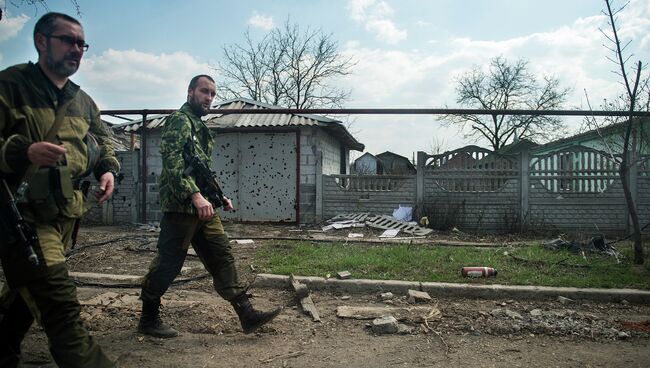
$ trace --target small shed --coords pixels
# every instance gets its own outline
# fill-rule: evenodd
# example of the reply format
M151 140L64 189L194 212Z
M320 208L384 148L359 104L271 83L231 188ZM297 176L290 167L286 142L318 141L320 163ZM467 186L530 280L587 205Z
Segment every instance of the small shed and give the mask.
M387 175L413 175L416 173L416 169L412 162L408 158L389 151L386 151L375 156L381 161L383 169L383 173Z
M383 169L381 165L381 161L375 156L370 153L366 152L354 161L353 169L355 174L366 175L379 174L383 172Z
M204 116L205 124L215 132L215 148L213 152L213 168L218 175L225 194L234 201L235 211L221 214L223 218L239 221L313 223L322 221L322 175L337 174L348 174L349 150L363 151L364 145L357 141L340 121L323 116L304 114L217 114ZM146 201L148 222L161 218L156 182L163 166L160 153L161 129L167 116L153 116L147 119L148 132L146 136L147 198L138 202ZM280 107L242 98L214 103L212 109L263 109ZM115 129L137 134L142 128L142 120L121 125Z

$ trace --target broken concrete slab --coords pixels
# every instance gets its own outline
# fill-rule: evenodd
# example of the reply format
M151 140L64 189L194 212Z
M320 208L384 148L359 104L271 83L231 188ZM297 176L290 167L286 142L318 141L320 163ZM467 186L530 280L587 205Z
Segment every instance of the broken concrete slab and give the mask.
M317 310L313 301L310 296L308 288L303 284L295 280L294 276L290 275L289 279L290 283L296 294L296 297L299 299L303 312L311 316L313 321L317 322L321 321Z
M352 274L348 271L339 271L341 272L337 272L337 277L338 279L343 280L350 279L351 275Z
M557 299L561 304L568 304L573 302L575 301L571 299L563 296L558 296Z
M323 231L331 230L335 228L352 227L356 223L361 223L374 228L387 230L389 229L398 230L408 234L423 236L430 234L433 230L428 228L422 227L415 223L400 221L389 215L372 215L368 213L354 213L350 214L340 214L328 220L330 224L324 227Z
M394 316L397 320L401 321L417 323L427 320L437 319L441 315L439 310L434 307L388 307L366 307L338 306L336 313L339 318L366 319L373 319L388 315Z
M431 296L426 292L414 290L408 290L408 301L410 304L431 302L432 300Z
M398 322L396 318L390 315L387 315L374 319L371 326L372 331L377 334L392 334L397 333L399 329Z

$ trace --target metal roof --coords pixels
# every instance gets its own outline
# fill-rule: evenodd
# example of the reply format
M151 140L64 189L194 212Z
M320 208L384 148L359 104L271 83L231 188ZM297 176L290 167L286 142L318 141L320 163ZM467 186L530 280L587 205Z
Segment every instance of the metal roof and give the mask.
M318 115L304 114L208 114L202 118L210 129L244 129L290 127L311 126L317 126L327 130L344 141L352 149L363 151L364 145L356 140L343 125L341 121ZM213 103L212 109L256 109L279 108L277 106L242 98ZM112 126L115 131L136 132L142 127L142 119ZM168 115L153 115L147 117L147 128L155 129L163 126Z

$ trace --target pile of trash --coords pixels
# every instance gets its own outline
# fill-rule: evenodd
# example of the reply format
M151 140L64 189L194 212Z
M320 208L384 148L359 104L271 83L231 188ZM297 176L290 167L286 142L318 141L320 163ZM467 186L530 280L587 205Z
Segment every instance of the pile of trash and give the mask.
M578 255L588 253L600 254L614 257L618 260L620 255L616 248L605 242L604 236L595 236L585 243L574 240L568 241L559 236L557 239L542 242L543 247L550 250L568 250L570 253Z
M369 227L386 230L378 237L383 238L394 238L400 232L416 236L424 237L434 231L433 230L419 225L418 223L411 221L411 207L400 207L394 211L394 216L384 215L373 215L369 213L354 213L337 215L327 221L329 223L321 229L324 231L329 231L335 229Z

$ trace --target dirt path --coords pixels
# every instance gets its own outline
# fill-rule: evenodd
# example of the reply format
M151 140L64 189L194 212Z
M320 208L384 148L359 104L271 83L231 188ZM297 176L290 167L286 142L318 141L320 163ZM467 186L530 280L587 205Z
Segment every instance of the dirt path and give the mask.
M256 334L248 335L241 333L232 309L222 300L209 291L209 284L192 291L186 286L168 291L163 318L181 332L181 337L169 340L145 337L135 331L139 310L137 290L81 288L79 295L84 304L82 316L97 339L112 358L117 359L121 367L440 367L471 365L485 367L571 367L576 366L609 367L615 366L644 367L650 359L650 339L648 334L624 328L622 321L650 321L650 306L582 303L568 306L559 302L530 302L450 299L436 299L435 303L442 313L442 319L428 322L429 329L418 323L405 323L413 330L405 334L375 335L367 326L370 321L338 318L335 313L338 306L373 306L386 305L375 296L359 295L346 296L318 293L313 296L322 319L321 323L313 322L295 307L292 296L288 291L255 290L255 304L261 308L284 304L288 307L273 323ZM33 327L24 345L26 366L52 367L43 333ZM397 297L388 305L407 306L405 298ZM533 310L541 311L539 318L530 315Z
M171 287L164 300L163 319L182 332L178 338L165 340L141 336L135 330L140 311L137 288L111 288L79 287L79 299L83 302L82 318L110 357L117 360L121 367L443 367L469 366L492 367L611 367L615 366L646 367L650 359L650 306L621 303L613 304L585 302L484 300L433 297L433 302L426 305L440 309L441 318L423 323L403 322L408 331L402 334L374 335L368 326L371 321L339 318L335 315L338 306L410 306L404 296L397 295L384 303L377 295L345 295L320 292L311 294L323 322L314 323L298 309L291 292L284 290L254 289L254 304L262 309L284 304L286 310L272 323L256 334L246 335L242 333L232 308L212 291L210 281L204 279ZM72 271L143 275L153 255L150 249L156 234L95 230L83 232L80 245L108 241L106 245L89 247L71 256L69 261ZM26 339L23 348L26 367L54 367L47 349L47 340L38 327L33 327ZM252 276L246 262L256 250L255 246L237 246L237 256L244 279ZM200 262L188 257L182 277L191 277L203 273Z

